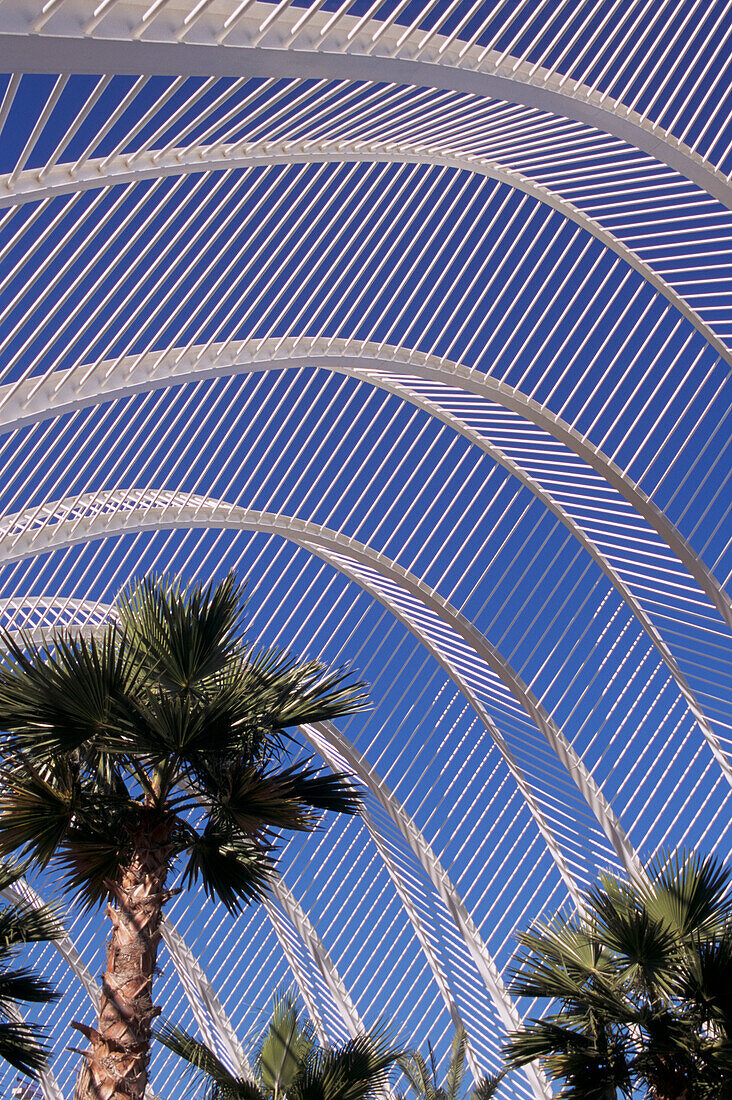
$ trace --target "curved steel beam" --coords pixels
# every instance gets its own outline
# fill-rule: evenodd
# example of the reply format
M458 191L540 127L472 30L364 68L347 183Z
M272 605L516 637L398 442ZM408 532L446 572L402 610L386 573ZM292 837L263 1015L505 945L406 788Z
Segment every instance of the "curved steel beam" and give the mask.
M332 722L302 726L300 731L334 772L352 771L370 792L400 832L443 903L469 953L507 1031L520 1027L520 1016L487 947L454 884L428 842L383 779ZM352 1037L363 1031L363 1023L343 981L305 911L280 877L272 882L273 895L312 956ZM191 1004L199 998L216 1024L233 1067L250 1074L249 1065L224 1010L193 954L170 922L164 922L163 935ZM414 904L410 891L368 810L361 808L362 818L398 894L454 1026L466 1031L452 986ZM292 947L275 905L266 898L264 905L323 1045L328 1045L329 1039L310 986ZM527 1073L536 1100L551 1100L553 1093L542 1075L530 1067ZM467 1058L475 1081L485 1075L468 1038ZM206 1017L197 1021L209 1045L216 1045ZM108 605L95 605L96 616L107 619L112 610Z
M664 638L608 558L559 502L504 451L459 419L398 381L400 371L422 375L430 360L415 364L384 353L392 349L367 344L360 355L345 354L345 341L333 341L326 352L300 353L297 340L276 340L260 346L255 342L234 342L223 345L195 346L180 351L177 359L152 352L99 363L92 369L83 366L56 373L39 385L38 380L27 380L19 386L0 386L0 429L21 427L53 415L61 415L95 403L167 385L223 376L228 374L316 366L351 375L390 392L452 427L514 476L556 516L601 569L635 617L668 668L679 691L726 778L732 787L732 766L703 709ZM698 567L695 580L732 629L732 613L726 593L702 564L677 530L667 521L676 545L666 544L686 564L693 561ZM535 402L487 377L482 386L484 396L498 404L506 391L511 393L512 406L549 432L560 422ZM461 385L465 377L458 364L433 360L443 384ZM624 496L634 507L637 501L655 508L644 494L618 470L626 489ZM591 449L603 462L599 473L613 465L595 448ZM567 425L586 450L592 446ZM394 380L372 370L395 371Z
M72 172L68 164L58 164L40 178L37 170L24 170L13 180L10 175L0 176L0 208L49 199L59 195L107 186L116 186L164 176L289 164L362 161L371 162L419 163L451 167L500 181L550 207L589 233L631 267L691 323L722 359L732 366L732 350L669 283L631 249L598 222L568 201L519 172L508 169L494 162L465 156L402 151L395 153L365 148L353 149L343 142L333 151L305 150L289 143L286 151L248 148L242 150L240 145L172 149L161 156L155 152L137 153L134 158L120 155L109 161L101 158L87 161L78 172Z
M7 518L0 532L0 561L12 561L83 541L140 530L185 527L233 528L280 535L325 558L342 572L348 572L347 561L363 566L399 586L439 619L478 656L508 690L546 740L592 812L629 875L643 874L637 857L604 794L549 714L501 655L472 623L425 584L379 553L350 538L308 522L199 497L160 490L125 490L119 489L58 501ZM479 713L517 782L577 905L581 904L579 893L554 837L502 735L456 667L419 626L402 613L383 592L373 588L374 594L428 646Z
M106 619L107 610L94 601L62 597L45 593L40 595L31 595L23 597L7 597L0 599L0 619L10 616L14 617L20 612L21 621L17 624L12 622L4 628L12 632L20 632L42 643L48 631L74 624L75 629L92 630ZM29 619L33 622L29 628L24 625ZM79 619L84 619L82 626L77 623Z
M366 808L362 806L360 812L361 817L395 889L421 948L454 1028L464 1034L466 1057L473 1078L476 1082L484 1075L472 1045L470 1030L464 1023L448 977L443 967L438 953L432 943L414 902L410 890L376 824ZM335 772L339 770L331 749L323 747L318 750ZM315 739L310 742L316 746Z
M235 341L177 349L174 353L146 352L54 372L51 376L0 385L0 431L15 429L92 404L162 387L229 375L235 372L318 366L367 378L372 384L385 386L380 371L395 376L417 377L471 392L517 413L565 445L605 479L656 532L680 561L732 630L732 600L668 518L626 474L585 437L549 409L501 381L466 368L459 363L387 345L363 343L358 353L344 339L325 339L306 350L300 349L298 337L263 341ZM498 447L490 452L498 461ZM511 473L519 469L513 462Z
M520 1025L520 1017L478 929L446 870L441 865L430 845L388 786L350 741L330 722L299 727L304 735L335 772L343 771L343 764L356 775L376 799L402 835L444 904L470 954L507 1030L516 1030ZM362 809L361 814L390 875L430 967L447 1009L455 1026L463 1026L458 1007L448 978L424 928L410 894L376 826L367 811ZM535 1096L550 1097L552 1092L544 1077L529 1066L528 1075ZM476 1081L484 1074L471 1048L467 1046L471 1070Z
M252 1072L243 1048L217 995L194 953L169 919L163 917L160 925L162 938L168 950L197 1023L206 1042L215 1050L220 1044L232 1070L242 1076L252 1077ZM219 1045L211 1028L212 1020L218 1033ZM206 1010L201 1012L201 1005Z
M266 896L262 903L299 989L321 1046L326 1048L331 1044L324 1024L320 1010L306 974L302 967L288 935L286 926L278 909Z
M473 47L460 58L461 42L455 42L439 53L443 38L435 35L433 54L439 62L410 59L419 32L398 45L403 28L390 26L380 38L379 55L368 54L378 22L371 21L346 43L345 32L355 28L356 18L343 17L337 38L322 37L317 48L288 48L284 45L301 11L293 7L283 10L269 28L265 45L254 43L263 19L273 11L268 5L255 3L236 27L226 45L216 44L215 31L198 21L191 36L204 41L179 40L172 22L158 21L153 30L157 41L130 40L125 29L138 25L144 8L133 2L117 2L112 27L106 34L103 22L87 35L85 9L64 5L51 26L34 28L34 14L23 0L0 7L0 29L6 49L6 68L9 72L197 76L287 78L358 80L456 91L521 104L584 123L628 143L679 173L732 209L732 186L724 175L662 129L610 97L564 80L561 75L508 56L499 67L497 51L478 61L481 47ZM311 15L308 30L309 41L316 41L330 14L324 10Z
M338 971L311 921L298 901L280 877L276 881L273 894L286 916L292 923L309 952L339 1010L350 1035L354 1038L365 1030L362 1020Z

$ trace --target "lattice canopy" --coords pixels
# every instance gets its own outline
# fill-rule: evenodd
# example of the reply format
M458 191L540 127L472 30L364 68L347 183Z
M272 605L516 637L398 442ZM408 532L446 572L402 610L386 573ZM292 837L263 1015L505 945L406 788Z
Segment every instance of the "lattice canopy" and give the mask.
M629 873L659 847L688 845L729 855L732 713L730 702L730 364L732 360L732 19L724 0L240 0L0 0L0 252L2 256L0 418L0 624L41 633L54 625L99 626L120 588L149 569L215 579L233 567L250 581L252 635L334 663L351 662L371 684L374 710L340 725L302 729L303 746L327 767L352 770L365 795L364 815L288 841L272 902L237 919L189 892L170 908L158 994L169 1017L200 1032L235 1067L276 986L293 983L324 1042L336 1042L383 1018L409 1043L446 1055L455 1023L468 1029L471 1072L496 1071L506 1030L539 1007L511 997L504 978L519 927L574 900L602 867ZM92 1018L105 934L99 916L70 908L67 939L43 953L48 974L68 990L51 1014L56 1057L42 1084L45 1100L71 1095L76 1063L68 1020ZM505 1079L502 1098L548 1100L552 1089L532 1071ZM152 1085L160 1100L181 1095L179 1065L157 1052Z

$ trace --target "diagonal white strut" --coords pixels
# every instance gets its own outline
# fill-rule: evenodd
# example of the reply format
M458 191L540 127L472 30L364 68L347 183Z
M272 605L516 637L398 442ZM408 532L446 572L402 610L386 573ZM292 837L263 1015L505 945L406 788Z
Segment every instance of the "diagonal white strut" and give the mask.
M693 154L685 144L607 95L567 81L559 74L525 62L503 57L496 50L487 53L476 45L464 51L461 44L435 36L432 53L439 61L412 59L420 34L404 36L403 29L391 25L382 34L377 20L360 27L355 17L345 16L332 40L320 32L327 26L328 13L314 9L310 15L305 48L286 48L299 17L297 8L286 8L270 28L266 46L258 45L259 28L272 9L265 4L246 4L248 19L239 21L222 46L212 25L196 24L196 41L182 40L170 23L156 24L157 41L135 41L128 30L139 24L147 3L117 2L112 29L107 31L102 21L88 30L84 16L66 4L56 23L34 19L28 0L5 0L0 6L0 31L6 50L5 68L11 72L54 73L61 71L80 73L123 73L184 76L215 76L279 78L351 79L465 92L525 105L584 123L633 145L687 177L720 201L732 207L732 187L723 173ZM381 36L379 53L370 53L376 32Z
M130 490L118 489L56 502L6 519L3 538L0 542L0 560L13 561L48 550L132 530L163 529L192 526L229 528L274 533L328 558L341 572L350 560L390 579L456 632L504 684L551 747L572 782L577 787L630 876L641 874L639 862L617 817L584 764L550 716L498 652L474 626L431 589L380 554L354 540L304 521L244 508L221 501L158 490ZM552 841L552 833L535 804L528 804L577 905L580 900L572 877ZM528 793L516 761L492 720L487 727L526 798ZM377 596L426 643L426 634L389 602L387 596L381 591ZM444 653L439 658L461 690L465 690L465 681ZM486 710L480 705L480 719L485 722ZM471 706L476 704L475 694L470 692ZM431 648L437 655L440 649L431 642Z
M520 414L572 449L609 482L662 538L732 629L732 606L728 595L674 526L631 480L585 437L515 389L436 357L412 356L406 351L365 344L357 355L345 341L331 340L325 350L302 351L298 340L280 338L261 345L253 341L177 349L175 354L152 353L103 362L92 368L75 368L58 372L41 384L34 380L0 388L0 427L18 427L95 403L172 384L242 373L316 365L357 377L393 393L453 427L519 479L567 528L605 573L660 654L728 783L732 786L732 766L703 709L661 633L647 615L625 579L567 511L535 478L525 472L519 463L456 416L443 410L437 401L425 399L409 385L410 378L421 377L470 391Z

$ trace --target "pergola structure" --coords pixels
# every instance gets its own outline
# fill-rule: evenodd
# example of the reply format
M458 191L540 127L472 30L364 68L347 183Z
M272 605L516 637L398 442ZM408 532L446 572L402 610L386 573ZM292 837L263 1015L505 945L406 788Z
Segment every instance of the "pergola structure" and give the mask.
M730 703L730 365L732 361L732 19L728 0L52 0L0 0L0 252L2 256L0 418L0 623L41 633L56 624L95 628L124 584L150 569L208 578L234 568L250 579L252 635L334 663L351 662L372 685L373 713L341 725L302 729L302 743L328 767L353 771L364 792L364 815L288 843L271 902L235 920L203 899L183 894L171 908L159 992L167 1016L199 1031L234 1066L246 1065L246 1040L278 984L294 982L323 1042L337 1042L382 1018L412 1044L446 1053L455 1023L467 1028L472 1074L498 1069L505 1032L540 1007L513 998L504 979L518 928L575 900L603 867L633 876L657 848L686 845L729 855L732 715ZM47 973L68 990L51 1015L57 1055L42 1084L45 1100L71 1096L77 1055L68 1052L68 1021L92 1014L104 935L99 917L70 907L67 939L45 951ZM547 1100L553 1091L538 1071L507 1077L501 1096ZM179 1065L157 1053L152 1088L161 1100L181 1095Z

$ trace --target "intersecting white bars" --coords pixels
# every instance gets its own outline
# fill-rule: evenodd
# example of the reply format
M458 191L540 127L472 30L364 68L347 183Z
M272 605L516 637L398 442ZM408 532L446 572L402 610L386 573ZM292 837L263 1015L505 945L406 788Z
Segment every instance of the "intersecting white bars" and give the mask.
M493 0L265 3L241 0L0 0L0 45L9 75L0 78L0 430L0 623L40 636L56 624L96 629L121 586L153 568L209 579L232 567L252 578L252 635L359 667L372 684L374 715L352 720L320 750L364 773L367 813L363 823L332 821L320 837L290 839L282 854L287 894L235 923L213 906L176 899L171 913L189 948L191 973L209 982L198 1028L213 1027L206 996L235 1037L260 1026L271 990L293 973L323 1041L340 1040L385 1012L445 1057L456 1020L468 1027L472 1071L499 1067L501 1036L514 1017L496 1008L516 929L567 901L605 865L639 873L634 854L681 842L729 853L732 729L728 578L732 573L729 370L732 342L730 35L724 1L518 3ZM72 934L90 961L102 950L92 918L75 913ZM160 978L165 1007L193 1027L176 972ZM156 1054L156 1091L178 1100L173 1064ZM512 1098L543 1095L517 1075L501 1087ZM53 1062L60 1089L71 1079L69 1054ZM64 1030L60 1006L53 1007L54 1035Z

